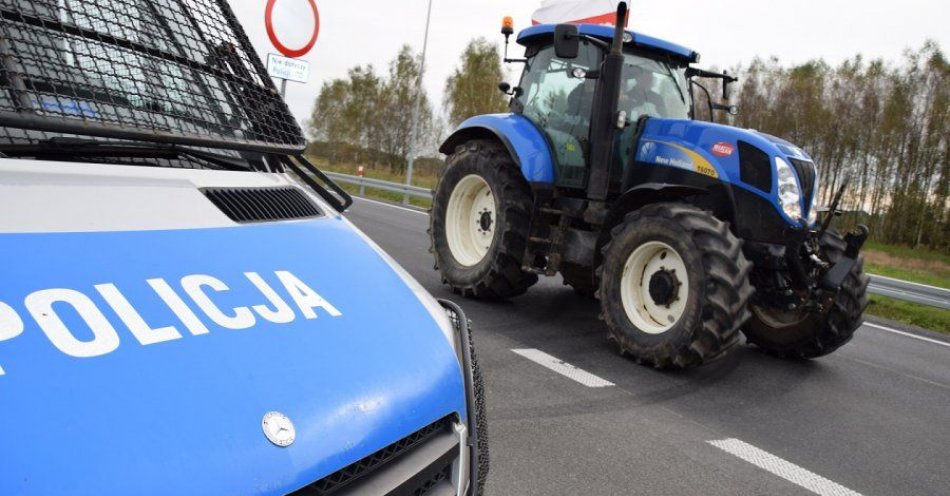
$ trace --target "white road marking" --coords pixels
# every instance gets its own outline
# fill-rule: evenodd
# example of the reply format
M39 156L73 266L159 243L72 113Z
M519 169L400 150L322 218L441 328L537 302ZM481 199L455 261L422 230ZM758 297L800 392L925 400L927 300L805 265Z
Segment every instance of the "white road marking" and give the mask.
M939 345L950 347L950 343L917 335L883 326L876 324L865 322L864 325L881 330L892 333Z
M393 208L410 212L423 215L428 216L427 212L415 209L409 208L394 204L375 200L357 196L352 196L354 199L376 204Z
M613 383L599 377L565 362L555 357L536 349L512 349L513 352L538 364L584 385L592 388L596 388L614 386Z
M726 452L821 496L861 496L861 494L805 469L789 462L747 443L737 439L710 440L708 443Z

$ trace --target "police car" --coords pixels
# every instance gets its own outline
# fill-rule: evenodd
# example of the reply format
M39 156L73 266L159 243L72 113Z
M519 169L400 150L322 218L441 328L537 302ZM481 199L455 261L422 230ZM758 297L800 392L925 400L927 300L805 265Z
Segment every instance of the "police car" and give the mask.
M352 200L302 156L305 140L226 2L217 0L153 1L0 0L0 318L0 495L71 494L478 495L488 469L484 406L466 319L457 305L436 300L341 214Z

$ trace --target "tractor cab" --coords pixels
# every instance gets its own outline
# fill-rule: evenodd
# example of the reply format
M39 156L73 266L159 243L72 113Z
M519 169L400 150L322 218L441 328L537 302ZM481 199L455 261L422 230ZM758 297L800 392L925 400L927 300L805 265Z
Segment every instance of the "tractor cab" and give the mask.
M557 170L555 175L558 187L584 189L591 158L591 126L598 80L601 76L600 68L613 35L613 27L587 24L577 26L567 43L573 45L566 48L551 37L559 27L554 25L536 25L521 32L517 39L518 43L526 47L525 58L520 60L525 66L520 82L513 92L512 109L532 121L550 142ZM624 143L633 143L638 121L642 118L690 119L694 113L688 74L689 64L699 60L699 54L687 48L637 33L624 31L623 60L617 97L618 101L617 127L623 126L622 132L615 134L618 146ZM615 167L623 171L625 152L616 155Z

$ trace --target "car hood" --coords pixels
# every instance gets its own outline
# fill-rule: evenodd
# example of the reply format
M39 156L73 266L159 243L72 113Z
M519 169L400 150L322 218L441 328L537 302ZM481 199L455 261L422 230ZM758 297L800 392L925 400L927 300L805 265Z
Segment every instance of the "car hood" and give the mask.
M285 494L333 472L455 411L464 418L464 386L456 354L435 320L393 267L344 218L330 216L310 220L210 228L111 232L0 234L0 396L3 406L0 425L0 494ZM269 410L284 413L296 426L296 442L285 449L270 443L262 430L262 418ZM186 279L211 301L198 304L185 288Z

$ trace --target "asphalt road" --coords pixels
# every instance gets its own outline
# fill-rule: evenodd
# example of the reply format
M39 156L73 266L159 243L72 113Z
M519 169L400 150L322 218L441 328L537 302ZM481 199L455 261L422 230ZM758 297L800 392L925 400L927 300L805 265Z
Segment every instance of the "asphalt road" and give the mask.
M597 302L577 296L556 277L545 279L523 296L500 304L461 299L442 286L428 249L426 214L358 199L347 216L395 258L434 295L458 302L475 323L475 340L487 385L491 454L489 495L687 495L789 494L950 495L950 340L922 331L896 332L893 325L873 321L859 330L852 342L831 356L811 362L782 362L743 345L715 364L683 372L658 372L620 356L607 340L605 325L597 319ZM537 349L614 385L592 388L526 358L514 350Z

